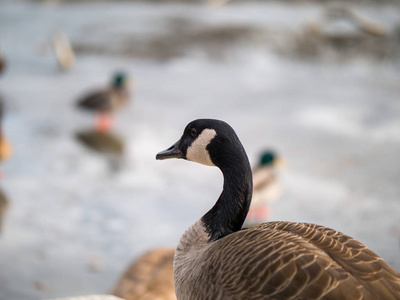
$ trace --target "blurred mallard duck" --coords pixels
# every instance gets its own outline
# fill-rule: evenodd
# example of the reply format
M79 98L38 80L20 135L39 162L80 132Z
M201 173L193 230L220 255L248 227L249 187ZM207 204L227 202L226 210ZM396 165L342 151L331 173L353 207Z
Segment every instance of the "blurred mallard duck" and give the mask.
M1 189L0 190L0 233L2 229L2 226L3 220L7 211L9 207L9 202L7 197Z
M121 297L127 300L176 300L173 279L173 267L174 249L166 248L156 248L149 251L138 258L131 264L123 274L113 289L111 294Z
M70 69L73 65L75 62L75 55L69 40L67 36L64 32L58 31L52 34L52 41L57 60L61 69L66 70Z
M245 222L244 227L254 226L266 221L270 215L269 204L274 201L279 197L281 189L280 183L278 179L277 172L278 169L285 165L285 163L274 151L266 150L260 154L258 165L253 170L253 196L248 214Z
M99 115L95 128L99 131L109 131L112 127L112 118L110 114L126 105L130 97L131 81L125 73L117 73L113 78L111 86L108 88L93 91L82 98L78 100L78 107L82 109L92 111L98 113Z

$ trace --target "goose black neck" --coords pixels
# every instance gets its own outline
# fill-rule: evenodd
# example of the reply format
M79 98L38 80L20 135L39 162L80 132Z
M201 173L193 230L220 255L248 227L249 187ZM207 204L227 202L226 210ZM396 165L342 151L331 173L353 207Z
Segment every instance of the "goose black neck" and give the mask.
M249 209L252 196L252 174L249 160L242 146L237 152L230 155L224 155L221 163L216 165L222 170L224 178L223 190L218 200L211 210L206 213L202 218L202 220L210 237L208 241L215 241L241 229Z

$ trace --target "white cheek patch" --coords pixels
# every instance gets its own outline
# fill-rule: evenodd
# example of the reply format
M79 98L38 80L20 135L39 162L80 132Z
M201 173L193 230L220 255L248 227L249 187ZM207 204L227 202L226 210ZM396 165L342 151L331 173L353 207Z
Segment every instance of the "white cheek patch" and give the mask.
M213 129L204 129L201 133L197 138L187 150L187 154L186 156L188 160L206 165L211 166L215 166L211 159L208 151L206 148L211 141L216 135L216 131Z

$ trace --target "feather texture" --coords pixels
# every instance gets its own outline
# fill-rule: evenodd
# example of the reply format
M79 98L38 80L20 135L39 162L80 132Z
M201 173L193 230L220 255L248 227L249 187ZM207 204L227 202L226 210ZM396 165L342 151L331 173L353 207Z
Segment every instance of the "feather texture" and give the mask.
M173 279L173 259L175 250L167 248L156 248L144 254L132 263L121 277L111 293L127 300L176 300Z
M344 234L326 227L305 223L277 222L268 222L252 228L239 231L214 242L206 244L198 250L191 248L193 261L190 263L196 265L185 278L195 278L190 283L191 288L190 295L183 295L179 299L264 299L268 300L335 299L349 300L360 299L381 299L394 300L400 298L400 274L366 246L354 239Z

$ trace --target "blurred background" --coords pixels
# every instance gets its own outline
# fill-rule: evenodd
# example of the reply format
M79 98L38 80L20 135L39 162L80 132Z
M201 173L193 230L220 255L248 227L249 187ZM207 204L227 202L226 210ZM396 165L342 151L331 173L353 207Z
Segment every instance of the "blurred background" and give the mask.
M172 1L33 1L1 0L0 5L0 96L2 100L2 143L1 168L0 299L31 300L94 293L107 293L128 264L146 250L159 246L174 247L185 229L204 214L214 203L222 189L222 176L216 169L182 161L155 161L155 155L177 141L187 123L196 118L217 118L227 121L238 133L254 166L263 149L274 149L287 163L278 175L281 188L279 199L271 204L268 219L318 223L342 231L364 243L400 272L400 3L395 0L331 1L252 1L248 0ZM121 96L121 107L86 111L76 103L92 93L104 100L103 93ZM129 89L116 91L115 74L122 74L129 79Z

